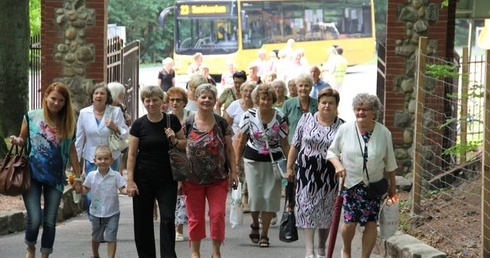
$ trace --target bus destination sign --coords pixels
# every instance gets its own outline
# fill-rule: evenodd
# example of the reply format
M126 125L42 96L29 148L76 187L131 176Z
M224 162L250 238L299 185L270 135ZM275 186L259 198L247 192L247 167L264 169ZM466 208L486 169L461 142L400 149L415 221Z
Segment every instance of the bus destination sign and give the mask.
M219 14L227 14L228 12L228 5L216 4L195 4L187 5L189 4L184 4L179 6L179 11L180 15L184 16L195 15L200 15Z

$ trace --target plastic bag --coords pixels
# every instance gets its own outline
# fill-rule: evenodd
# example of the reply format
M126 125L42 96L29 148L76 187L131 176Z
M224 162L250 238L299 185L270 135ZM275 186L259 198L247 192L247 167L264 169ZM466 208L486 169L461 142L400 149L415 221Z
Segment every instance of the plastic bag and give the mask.
M237 188L232 190L231 195L230 219L231 227L234 228L238 226L242 226L243 224L243 213L241 197L242 197L241 190L241 183L240 185L239 183Z
M393 235L398 229L399 225L399 201L396 195L392 197L385 199L380 210L379 220L380 236L381 238L386 239Z

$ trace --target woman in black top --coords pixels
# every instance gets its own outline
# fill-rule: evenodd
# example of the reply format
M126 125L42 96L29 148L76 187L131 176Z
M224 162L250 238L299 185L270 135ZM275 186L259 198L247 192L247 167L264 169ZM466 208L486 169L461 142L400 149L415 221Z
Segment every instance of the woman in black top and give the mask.
M160 249L161 257L177 257L175 251L175 229L174 224L177 193L177 182L173 180L168 153L169 144L183 150L186 144L181 124L175 115L170 115L170 128L166 128L166 115L160 111L164 93L158 86L146 86L141 93L141 98L148 114L134 121L130 131L130 139L127 169L127 194L133 198L133 209L135 241L139 257L156 257L156 253L153 220L153 213L154 199L158 201L160 216Z
M175 86L175 72L173 68L174 64L173 59L171 58L165 58L162 62L163 66L163 70L159 71L158 78L158 84L163 91L165 92L170 88Z

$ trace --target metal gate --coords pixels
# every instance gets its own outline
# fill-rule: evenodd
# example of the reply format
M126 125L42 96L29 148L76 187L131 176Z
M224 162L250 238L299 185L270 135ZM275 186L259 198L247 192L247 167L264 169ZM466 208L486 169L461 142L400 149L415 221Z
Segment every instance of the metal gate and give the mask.
M134 41L126 45L124 43L119 37L108 39L107 50L107 82L119 82L125 86L126 90L126 105L133 121L139 117L138 107L139 93L139 73L140 51L140 41Z
M30 37L29 56L29 90L30 99L29 104L29 110L41 108L42 104L41 87L41 39L40 34Z

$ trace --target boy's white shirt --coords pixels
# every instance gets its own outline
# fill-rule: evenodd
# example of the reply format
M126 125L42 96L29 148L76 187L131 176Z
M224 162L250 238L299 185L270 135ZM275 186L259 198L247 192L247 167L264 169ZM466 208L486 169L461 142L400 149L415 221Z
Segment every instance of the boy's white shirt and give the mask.
M84 181L83 186L90 188L91 197L92 201L89 209L92 216L103 218L111 217L119 212L119 189L125 186L126 182L123 176L119 173L109 168L109 170L105 176L100 173L98 169L89 173Z

